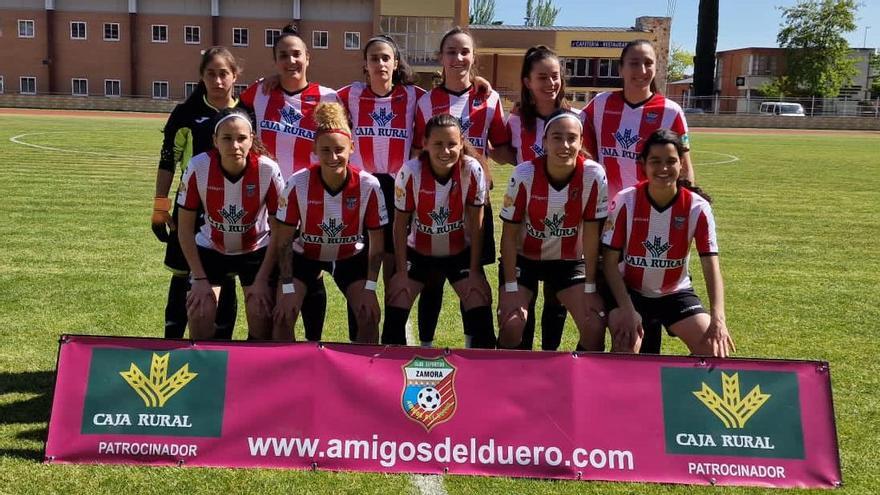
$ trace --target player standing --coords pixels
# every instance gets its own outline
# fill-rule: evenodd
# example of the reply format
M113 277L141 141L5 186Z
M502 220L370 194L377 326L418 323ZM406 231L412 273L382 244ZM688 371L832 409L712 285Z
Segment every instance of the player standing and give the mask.
M657 59L656 52L650 41L642 39L629 42L624 48L619 59L619 71L623 81L623 90L602 93L593 98L580 115L584 124L584 145L588 153L605 168L608 181L608 197L612 200L619 191L635 185L644 178L637 163L637 158L648 136L659 128L671 129L681 136L685 151L681 158L683 170L682 177L694 184L694 171L689 154L688 128L684 114L679 105L658 92L655 80ZM660 353L661 334L659 327L646 328L646 338L642 346L642 353Z
M487 187L478 155L465 140L458 119L448 114L437 114L425 126L425 146L419 157L406 162L398 174L395 186L395 215L394 240L397 272L389 283L382 344L406 345L405 325L416 297L423 288L431 272L438 271L449 280L460 299L463 310L464 325L476 333L466 335L466 347L481 348L494 348L496 344L491 311L491 291L480 262L481 255L483 205L487 195Z
M662 325L684 342L693 354L727 357L736 348L726 326L723 283L720 270L714 218L708 200L702 196L700 191L679 183L683 167L681 158L687 150L680 137L672 131L661 129L650 135L640 153L639 163L646 181L622 191L616 198L603 236L605 277L619 306L610 312L609 323L612 333L612 352L639 352L646 324ZM695 241L706 283L710 304L710 314L706 312L693 290L688 270L690 243Z
M566 110L559 110L548 117L544 130L543 145L545 155L516 166L509 182L500 216L504 222L501 240L501 255L499 309L499 347L514 348L520 345L527 316L527 308L540 280L550 286L571 314L580 333L578 350L599 351L604 347L604 303L597 293L596 280L598 261L600 226L607 214L606 179L602 167L581 154L582 127L577 114Z
M164 137L157 174L153 214L151 219L153 232L160 241L167 243L164 264L172 273L165 310L165 338L182 338L188 322L186 304L189 283L190 268L181 250L178 235L178 208L176 202L172 213L171 201L168 197L177 166L181 164L181 176L185 173L187 165L192 157L211 149L213 132L212 121L220 110L235 107L238 102L233 96L233 88L241 70L234 56L225 47L212 47L205 51L201 58L199 67L200 81L196 89L185 101L174 108L164 128ZM228 277L222 280L217 313L215 338L232 339L237 313L237 303L234 278ZM203 220L199 214L196 220L196 227L200 226Z
M416 116L413 147L423 147L426 123L433 115L448 113L459 119L463 132L472 146L484 156L489 156L490 149L503 149L509 143L500 97L495 90L485 91L475 84L473 71L476 57L473 38L466 30L456 27L445 34L441 40L439 53L443 79L441 86L433 89L419 99ZM433 339L441 307L444 278L433 276L428 279L419 299L419 331L421 343L429 345ZM481 260L482 265L494 262L496 255L493 220L491 207L488 198L484 205L483 238ZM484 169L484 175L491 189L492 182L491 173L487 165ZM471 330L466 324L464 329L465 335L475 335L481 333L480 329Z
M378 180L368 173L352 167L349 162L354 146L345 110L339 103L321 103L314 112L316 136L313 146L319 163L294 173L289 179L283 192L277 216L279 223L273 234L273 251L278 253L281 285L274 314L273 339L278 340L292 340L294 325L309 288L324 270L330 273L345 296L358 324L357 342L377 343L380 311L375 291L383 253L383 228L388 220L382 192ZM369 249L364 249L363 230L369 230Z
M279 194L283 185L278 165L264 154L265 150L255 138L249 115L242 109L225 109L219 113L214 126L214 142L216 149L197 155L191 160L181 183L178 198L181 233L194 232L198 209L204 211L205 221L197 233L180 236L180 245L192 272L191 289L187 298L190 333L192 339L214 338L214 323L221 283L231 275L239 275L245 294L249 339L266 339L270 336L272 310L274 297L270 279L275 264L274 253L266 253L269 242L269 216L277 212Z
M312 163L312 153L317 125L312 115L320 102L338 102L337 94L334 90L309 81L307 77L310 55L303 40L298 34L295 27L288 25L282 30L273 47L276 75L270 78L273 82L267 91L262 91L263 81L256 81L241 94L242 104L253 112L258 136L278 162L285 182L296 171L308 168ZM303 322L307 340L321 340L327 301L323 277L310 280L308 299L304 303Z

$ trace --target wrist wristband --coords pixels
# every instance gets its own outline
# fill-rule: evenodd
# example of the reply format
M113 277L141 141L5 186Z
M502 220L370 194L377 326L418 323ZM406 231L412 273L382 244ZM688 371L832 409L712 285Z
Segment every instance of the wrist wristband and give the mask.
M154 200L154 207L153 205L154 210L168 212L171 208L171 200L166 197L155 197Z
M283 294L293 294L296 292L294 283L285 283L281 285L282 293Z
M516 282L506 282L504 286L505 292L512 293L517 292L518 290L518 283Z
M377 282L373 280L366 280L364 287L365 290L374 291L375 293L377 286Z
M595 283L585 283L584 286L584 293L588 294L592 294L597 292L597 288Z

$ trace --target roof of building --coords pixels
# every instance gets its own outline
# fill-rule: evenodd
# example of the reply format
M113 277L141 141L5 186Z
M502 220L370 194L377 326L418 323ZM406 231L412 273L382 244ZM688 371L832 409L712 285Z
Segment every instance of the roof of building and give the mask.
M693 84L693 77L689 77L687 78L667 83L669 84Z
M529 31L583 31L606 32L648 32L634 27L606 27L584 26L535 26L513 25L500 24L498 25L472 25L467 26L472 30L506 30Z

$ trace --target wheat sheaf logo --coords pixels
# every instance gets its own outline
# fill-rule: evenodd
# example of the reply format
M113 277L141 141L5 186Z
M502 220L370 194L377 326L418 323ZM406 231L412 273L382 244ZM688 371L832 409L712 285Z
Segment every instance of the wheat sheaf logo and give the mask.
M449 208L441 207L437 210L432 210L429 214L435 225L442 225L446 223L450 216L451 212Z
M370 116L376 124L383 127L393 120L396 115L392 112L388 112L386 108L382 108L377 111L375 109L370 115Z
M144 402L147 408L164 407L168 400L187 385L191 381L199 375L189 371L188 363L179 368L172 376L168 377L169 352L161 356L153 352L150 368L149 378L132 362L129 371L123 371L119 373L127 383L131 386Z
M744 397L740 394L739 374L728 375L722 372L722 396L719 395L703 381L701 390L692 392L703 404L719 418L728 429L739 429L744 428L749 419L770 399L771 395L762 393L758 384Z

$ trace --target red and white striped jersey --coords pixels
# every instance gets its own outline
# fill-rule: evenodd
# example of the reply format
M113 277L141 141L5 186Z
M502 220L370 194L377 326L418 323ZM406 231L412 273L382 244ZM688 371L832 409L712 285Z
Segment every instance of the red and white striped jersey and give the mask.
M378 179L366 172L358 170L349 165L346 182L342 189L335 193L328 190L320 175L320 166L314 166L298 171L291 176L281 194L277 216L279 221L298 227L299 235L294 241L293 250L310 259L324 261L338 261L358 254L364 247L363 229L377 229L388 223L388 214Z
M427 161L416 158L405 163L398 174L395 183L395 207L399 210L412 213L410 234L407 239L408 246L425 256L443 257L458 254L471 245L465 224L466 206L482 206L486 200L487 186L482 168L477 160L467 155L454 166L450 176L444 183L439 181Z
M405 161L409 159L412 140L417 101L426 91L415 85L396 85L390 94L383 96L376 95L365 82L356 82L339 90L338 96L348 111L353 125L355 152L350 162L354 165L369 172L395 175Z
M622 252L620 268L627 287L647 297L658 297L692 287L688 271L690 242L694 238L699 255L715 255L718 251L714 218L709 204L705 199L685 188L679 188L679 192L670 205L658 210L647 194L647 181L621 191L612 203L611 214L605 226L602 242L608 247Z
M244 172L238 178L231 180L222 169L218 152L213 150L192 157L180 184L177 200L179 206L191 210L197 210L200 206L204 210L205 222L196 235L196 245L230 255L237 255L251 252L267 246L269 242L269 232L268 215L275 215L278 207L279 195L284 185L278 165L268 157L249 154Z
M301 91L291 94L279 87L272 90L270 94L263 94L261 87L262 79L247 88L240 96L240 102L254 111L257 135L277 161L285 181L293 172L306 168L317 161L313 156L313 142L316 136L316 124L313 118L314 109L321 102L339 102L337 95L333 89L311 83Z
M604 171L599 164L579 157L575 170L568 183L562 189L556 189L548 180L545 157L540 157L533 161L522 163L515 167L507 188L500 216L503 221L526 224L521 230L518 245L518 254L536 260L580 260L583 256L581 222L600 220L607 216L607 185Z
M633 106L626 102L621 91L600 93L587 106L581 114L584 125L584 147L605 168L609 185L607 190L611 199L622 189L633 186L645 179L637 163L637 158L642 149L645 140L655 131L661 128L669 129L681 135L686 148L689 148L688 129L683 111L678 104L659 94L655 94L645 102L637 106Z
M535 120L535 127L532 131L526 127L520 114L515 110L508 115L507 125L508 133L510 137L510 146L516 149L516 162L517 164L533 160L538 157L544 155L544 151L542 143L544 131L545 119L538 117ZM580 110L574 108L569 109L576 114L581 114Z
M489 93L479 92L475 85L470 88L462 93L454 93L442 87L434 88L418 100L415 124L414 146L421 149L424 145L425 125L432 116L447 113L460 119L462 128L470 143L486 157L491 145L495 147L509 142L503 111L498 93L493 90Z

